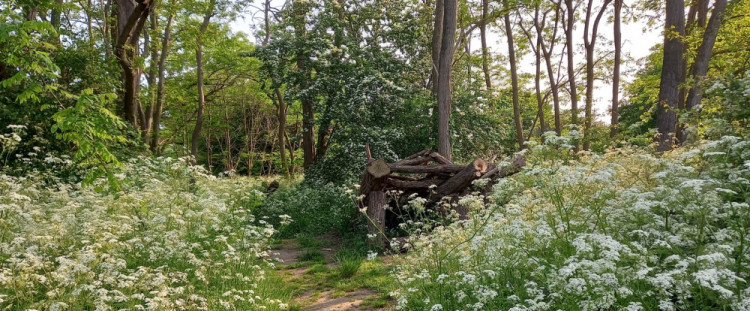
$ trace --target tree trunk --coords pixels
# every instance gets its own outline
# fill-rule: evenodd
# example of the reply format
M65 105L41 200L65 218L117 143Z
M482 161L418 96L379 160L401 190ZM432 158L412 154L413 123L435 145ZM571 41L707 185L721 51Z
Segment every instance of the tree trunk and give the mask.
M308 95L303 95L301 99L303 114L303 128L302 132L303 152L303 168L308 168L316 162L315 150L314 123L314 100ZM305 21L308 10L305 3L300 2L293 2L293 9L296 20L295 23L295 37L296 35L299 43L301 39L306 37ZM297 46L297 53L296 57L297 65L297 70L303 74L302 82L299 87L304 92L309 87L310 73L310 69L307 64L309 58L305 51L304 46Z
M503 6L505 10L508 10L504 17L506 35L507 39L509 58L511 73L511 81L512 87L514 122L517 139L519 146L519 150L524 149L524 138L520 112L518 76L516 65L516 59L514 43L510 17L508 0L503 0Z
M540 129L542 134L548 130L547 125L544 118L544 102L542 98L541 87L541 46L543 43L542 33L537 31L537 36L535 46L533 50L535 58L535 89L538 108L538 117L540 125ZM535 13L535 24L539 24L539 8L537 5Z
M622 45L621 40L621 11L623 3L622 0L614 0L614 23L613 27L614 47L614 60L613 77L612 100L610 134L610 138L613 138L617 135L619 126L619 95L621 52Z
M593 103L593 94L595 77L594 66L594 58L595 46L598 33L598 26L607 6L612 0L605 0L592 25L591 22L592 12L594 0L589 0L587 8L584 35L584 42L586 54L586 92L585 115L584 126L583 149L590 150L591 137L591 128L593 121L592 109ZM588 32L591 28L591 33Z
M575 80L575 72L573 34L575 18L575 6L572 0L565 0L567 10L566 29L567 61L568 65L567 66L569 85L569 89L571 104L571 123L578 125L578 109L577 86Z
M439 87L439 81L438 73L440 64L440 60L442 44L444 17L444 0L436 0L434 27L433 26L432 49L432 62L431 75L432 87L431 91L433 95L438 93Z
M714 6L712 13L705 30L702 42L698 50L697 55L691 68L690 73L693 78L694 84L690 90L686 102L686 109L692 109L699 104L702 96L702 88L700 85L701 80L707 73L709 63L713 48L727 4L727 0L716 0Z
M165 92L165 73L166 61L169 51L172 23L173 25L174 14L170 13L164 30L164 34L162 40L162 45L158 67L158 78L157 93L156 106L153 113L153 127L152 136L150 144L151 150L154 154L158 152L160 129L161 116L163 111L163 107ZM176 0L172 0L172 5L176 4Z
M147 78L147 82L149 90L149 103L144 115L145 115L145 123L141 132L142 140L146 145L150 142L148 140L153 127L153 115L156 104L157 96L157 89L158 59L158 54L159 50L156 44L156 41L152 39L147 46L150 54L149 72ZM150 16L150 28L155 33L157 29L157 21L156 12L153 12ZM148 38L150 33L146 30L143 35Z
M137 45L144 26L152 7L152 1L144 1L137 3L127 0L116 0L117 8L117 24L115 36L115 55L118 59L118 63L123 71L123 110L126 120L130 122L133 127L137 129L141 129L139 110L142 111L137 100L137 94L140 72L135 64L139 49Z
M270 27L270 4L271 0L266 0L264 4L264 16L265 34L264 39L262 44L263 46L267 45L270 39L271 34Z
M453 56L453 52L457 22L457 4L456 0L443 0L443 23L438 75L438 83L439 87L438 92L438 152L449 160L452 158L449 123L451 110L451 76Z
M487 21L488 17L489 5L489 0L482 0L482 19L480 29L481 44L482 54L482 67L484 75L486 87L489 92L492 88L489 66L489 52L487 47L486 32Z
M561 135L562 131L561 117L560 114L559 86L555 78L555 73L552 66L552 61L551 59L557 37L557 32L559 25L559 21L561 8L559 4L555 7L555 17L552 36L549 42L549 48L542 42L541 47L543 58L544 56L551 92L553 97L555 126L556 135ZM542 33L545 25L536 24L535 26L538 33Z
M682 67L680 66L683 55L683 45L680 38L685 32L684 0L667 0L666 5L666 20L664 42L664 54L660 85L658 109L657 110L657 125L658 131L657 144L658 142L657 151L661 152L671 150L676 128L676 113L679 91L679 79L681 75Z
M277 132L278 138L278 145L280 154L282 174L289 176L288 164L286 154L286 146L285 139L286 123L287 119L285 102L279 88L275 88L275 94L277 98L277 114L279 123Z
M197 75L198 92L199 98L196 120L196 123L192 134L191 149L191 153L197 163L198 153L198 147L200 139L201 129L203 124L205 100L204 79L204 72L202 54L202 40L203 36L207 30L215 6L216 0L211 0L209 4L209 8L204 17L196 42L196 53ZM209 149L208 153L212 152Z

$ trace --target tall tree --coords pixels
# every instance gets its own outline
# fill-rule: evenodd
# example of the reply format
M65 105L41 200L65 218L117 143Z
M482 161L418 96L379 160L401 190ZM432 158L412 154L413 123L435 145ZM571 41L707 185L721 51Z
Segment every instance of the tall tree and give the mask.
M614 0L614 23L613 21L614 57L613 79L612 96L611 119L610 128L610 137L613 138L618 134L619 119L618 110L619 102L620 70L622 41L621 26L621 12L623 4L623 0Z
M569 90L571 105L571 124L578 124L578 106L577 87L575 79L574 44L574 36L575 16L576 6L572 0L565 0L566 10L567 14L565 20L564 26L566 34L567 64Z
M584 45L586 53L586 95L585 112L584 129L583 150L589 150L591 141L591 128L593 120L592 110L595 73L594 71L595 61L594 59L595 47L598 35L598 27L602 17L607 7L612 0L604 0L592 24L593 6L594 0L589 0L586 12L586 19L584 25Z
M144 27L153 6L153 1L149 0L115 0L116 6L116 21L117 23L114 50L118 63L122 70L123 90L123 111L125 118L136 128L141 129L145 122L145 115L141 106L137 99L141 72L136 63L139 51L138 43Z
M432 49L431 53L432 61L431 75L432 87L432 94L437 94L439 89L439 79L438 74L439 70L442 45L444 18L444 0L435 0L434 22L432 40Z
M535 64L535 74L534 78L535 84L535 92L537 103L537 118L540 124L541 133L547 132L547 125L544 116L544 101L541 88L541 65L542 57L541 46L543 43L543 37L542 33L538 31L540 23L544 23L546 16L546 14L540 17L541 3L536 3L534 6L534 14L533 21L535 29L537 29L535 36L532 36L531 29L531 25L528 30L524 25L522 14L519 11L519 25L523 32L527 38L530 47L534 56ZM529 136L531 138L531 132Z
M438 152L449 160L452 158L449 123L450 123L451 103L451 76L455 36L457 24L457 0L443 0L443 20L441 46L439 58L438 79Z
M711 15L704 32L703 39L695 59L691 67L690 72L694 84L689 91L686 103L686 108L691 109L699 104L702 96L702 89L700 85L701 79L707 74L709 61L711 57L713 48L718 32L727 4L727 0L716 0Z
M557 33L559 28L559 24L561 9L561 1L557 1L559 2L552 4L555 11L554 23L552 27L552 33L548 45L544 43L544 38L542 38L541 46L542 54L545 60L550 89L553 99L553 105L555 124L555 130L558 135L561 135L562 129L560 110L559 89L558 80L557 82L555 72L553 69L552 55L554 50L557 39ZM537 33L543 33L544 30L547 29L546 25L535 24L535 26Z
M657 111L657 125L658 131L657 144L658 142L657 151L661 152L671 150L676 128L676 111L678 104L680 79L682 68L681 64L683 56L683 45L681 39L685 32L685 25L684 0L666 0L666 19L664 35L664 42L663 63L660 82L659 101Z
M303 113L303 122L302 137L303 143L302 147L303 151L303 167L308 168L316 162L315 150L314 127L314 99L305 91L309 86L309 82L311 79L311 69L309 66L309 55L305 46L306 36L306 22L310 4L305 1L294 1L292 5L293 16L293 20L297 45L296 48L296 57L297 67L300 77L300 81L299 86L302 92L301 101Z
M201 131L203 124L205 106L205 102L204 67L202 51L203 47L203 39L209 25L211 17L213 16L216 3L216 0L210 0L207 10L204 14L203 21L196 39L196 51L195 51L197 71L198 97L198 106L196 114L196 122L193 130L191 142L191 153L194 158L194 162L198 157L198 146L200 141Z
M520 113L519 93L518 78L518 74L516 66L516 59L512 28L510 19L511 11L510 5L508 0L503 0L503 8L506 12L504 17L505 29L507 39L511 77L513 104L514 122L519 149L524 149L524 141L523 130Z
M166 61L170 50L171 30L174 18L174 11L168 8L169 14L168 12L167 22L161 40L162 45L160 55L159 53L157 90L156 101L156 105L153 112L153 125L152 136L150 142L150 148L153 153L158 153L160 130L160 125L163 108L165 93L165 79ZM176 0L170 2L173 8L176 4Z
M480 28L481 49L482 55L482 68L485 80L485 83L488 91L492 89L492 85L491 80L489 66L489 51L488 51L486 34L487 28L489 5L489 0L482 0L482 18Z

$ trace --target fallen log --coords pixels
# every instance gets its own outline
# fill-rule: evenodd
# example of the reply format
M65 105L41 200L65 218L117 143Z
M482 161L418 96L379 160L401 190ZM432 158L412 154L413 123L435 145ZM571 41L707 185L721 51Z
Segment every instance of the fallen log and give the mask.
M396 178L388 177L386 180L386 184L397 188L408 189L428 189L433 186L438 186L444 183L446 181L439 179L435 178L419 180L415 180L411 181L398 179Z
M433 159L433 160L440 164L453 164L452 162L443 156L436 152L433 152L428 155Z
M485 178L500 178L509 176L518 172L526 164L524 156L517 156L510 161L510 165L499 167L492 166L480 158L476 158L468 165L461 165L455 164L440 154L430 149L426 149L393 163L388 163L382 159L373 159L368 145L366 145L367 159L360 186L361 206L366 209L368 228L369 233L377 237L374 241L381 245L387 241L385 234L386 228L394 228L399 226L400 218L412 212L399 208L408 204L408 201L416 195L427 199L425 207L438 210L446 208L434 204L449 196L451 202L456 202L461 194L465 193L474 180ZM388 191L396 191L397 195L391 199L397 200L394 209L386 210L388 199L387 195ZM464 217L469 212L463 207L452 206ZM442 210L443 215L448 211Z
M439 186L437 188L435 194L431 196L431 199L438 199L453 193L459 192L471 185L472 181L480 177L487 172L488 164L480 158L476 158L471 164L466 166L455 175L447 180Z
M501 169L497 167L494 167L486 172L480 179L489 178L495 178L493 177L503 178L514 174L520 171L520 169L526 165L525 157L521 156L517 156L510 160L510 165L509 165Z
M416 166L394 165L390 165L391 172L404 173L419 173L436 174L457 173L464 169L465 166L453 164L441 164L443 165L425 166Z

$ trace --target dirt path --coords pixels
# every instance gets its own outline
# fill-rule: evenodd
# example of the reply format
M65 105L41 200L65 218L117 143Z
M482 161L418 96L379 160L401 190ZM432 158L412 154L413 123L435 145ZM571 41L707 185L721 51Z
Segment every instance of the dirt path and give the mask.
M376 284L368 284L370 278L375 278L388 268L381 259L374 262L369 262L358 259L353 260L337 258L337 254L344 243L340 238L332 236L322 236L314 238L316 242L305 241L304 247L295 239L283 240L271 252L270 259L276 262L277 270L289 284L295 287L296 296L291 304L291 310L369 310L387 310L390 304L387 295L381 291Z

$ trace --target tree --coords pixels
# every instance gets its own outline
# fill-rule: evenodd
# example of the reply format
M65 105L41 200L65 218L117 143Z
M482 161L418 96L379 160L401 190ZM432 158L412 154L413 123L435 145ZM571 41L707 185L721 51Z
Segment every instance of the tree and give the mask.
M297 46L296 47L296 58L299 82L299 88L302 90L300 99L302 104L303 116L302 142L304 163L303 164L304 168L308 168L316 162L315 147L315 137L314 124L315 120L314 111L314 100L307 90L310 87L309 82L311 79L311 69L309 65L310 59L305 45L306 37L306 23L307 15L310 9L310 4L305 1L294 1L292 4L292 22L294 26Z
M612 96L611 121L610 126L610 138L613 138L617 135L619 123L619 117L618 113L619 105L620 71L622 42L621 25L621 12L623 4L623 0L614 0L614 23L613 21L614 57L613 81Z
M489 54L487 45L486 32L487 25L489 16L488 17L489 5L489 0L482 0L482 18L480 28L481 49L482 55L482 68L485 80L486 87L488 91L492 89L492 85L491 80L489 66Z
M681 39L685 32L684 0L667 0L666 5L666 19L664 37L664 52L659 95L659 101L657 109L657 122L658 136L656 141L658 142L657 151L661 152L671 150L676 129L676 111L678 104L679 90L680 84L679 80L682 73L682 68L681 64L683 55L683 45Z
M577 87L575 79L574 46L574 39L573 32L574 34L575 16L576 6L572 0L565 0L566 10L567 14L565 18L564 26L566 35L567 63L567 67L570 99L571 103L571 124L578 124L578 106Z
M598 35L598 27L606 8L612 0L605 0L600 8L592 25L593 4L594 0L589 0L586 12L586 18L584 26L584 45L586 53L586 98L583 147L584 150L589 150L591 141L591 129L593 118L592 112L594 83L594 70L595 62L594 57L595 47Z
M431 74L432 88L431 90L433 95L437 94L439 89L438 81L439 79L438 75L439 69L442 44L444 19L444 0L435 0L434 23L432 36L431 55L432 59Z
M547 125L544 118L544 99L542 98L541 83L542 78L541 75L541 66L542 56L541 45L544 44L543 40L542 33L538 31L540 23L544 23L544 19L547 17L545 13L540 22L540 4L536 4L534 7L534 16L533 20L534 26L537 30L535 36L532 36L530 29L526 29L523 24L522 16L519 11L519 25L526 37L534 55L535 65L535 74L534 79L535 83L535 91L537 103L537 118L540 124L540 129L542 133L547 132Z
M513 96L513 105L514 123L516 131L516 137L519 145L519 149L524 149L524 137L522 123L520 113L518 75L516 65L515 47L514 46L513 35L510 17L511 12L508 0L503 0L503 7L506 12L504 18L505 30L507 39L511 76L511 80Z
M727 0L716 0L711 16L704 32L703 39L693 64L690 69L690 74L694 83L693 87L689 91L686 103L686 109L692 109L699 104L702 96L702 89L700 85L702 78L706 75L713 48L727 4Z
M162 45L158 63L158 78L156 96L156 105L153 111L153 125L152 136L150 140L150 148L153 153L158 153L160 131L161 117L163 112L165 92L165 79L166 61L170 50L171 30L174 18L174 12L169 10L167 21L161 40ZM171 5L173 8L176 4L176 0L172 0Z
M196 120L191 141L191 153L194 158L194 162L198 157L198 148L203 124L205 105L204 74L204 67L202 55L203 51L202 40L207 30L216 5L216 0L210 0L208 7L205 12L201 26L196 38L196 51L195 49L198 93L198 106L196 114Z
M153 2L150 0L115 0L116 6L116 21L117 23L114 49L115 55L122 70L123 90L123 113L126 119L136 129L146 129L146 120L144 111L137 98L141 72L136 62L140 50L138 46L139 40L144 26L153 7Z
M455 36L457 23L457 4L456 0L443 0L443 23L438 75L438 152L449 160L452 158L449 127L451 108L451 76Z

